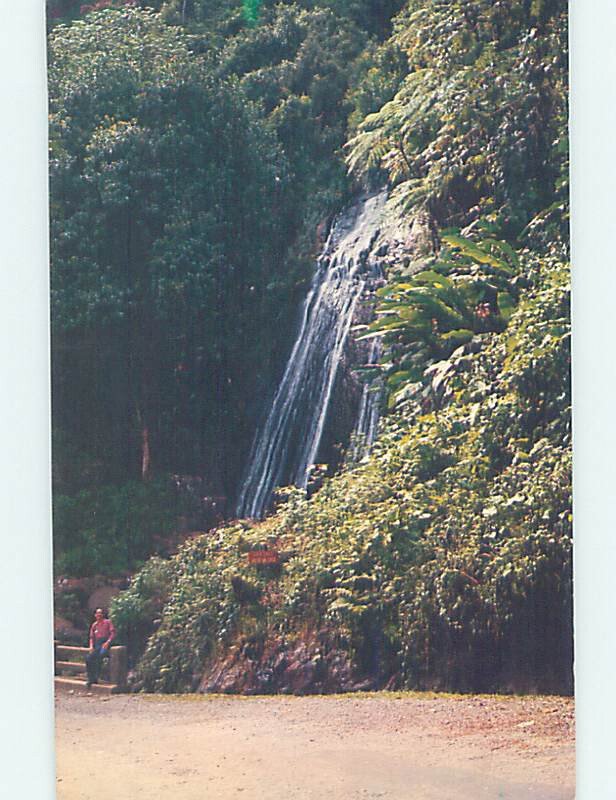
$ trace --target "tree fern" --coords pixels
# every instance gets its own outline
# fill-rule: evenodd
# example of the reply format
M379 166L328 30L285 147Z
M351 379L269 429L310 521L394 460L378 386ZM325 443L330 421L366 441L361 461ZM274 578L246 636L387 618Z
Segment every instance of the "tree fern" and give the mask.
M567 149L559 147L566 124L567 25L565 3L546 2L527 8L525 4L508 5L481 0L439 2L410 0L397 18L392 42L407 55L408 71L393 99L365 118L346 146L348 171L360 179L376 168L383 169L395 191L391 200L405 211L425 203L443 224L463 224L478 213L498 224L507 235L519 232L542 208L549 206L556 182L561 179Z

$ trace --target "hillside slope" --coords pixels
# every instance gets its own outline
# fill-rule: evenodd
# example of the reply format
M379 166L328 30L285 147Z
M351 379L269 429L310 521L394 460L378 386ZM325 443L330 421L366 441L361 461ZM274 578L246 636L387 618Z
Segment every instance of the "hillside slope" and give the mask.
M308 500L293 491L286 505L263 523L239 522L193 539L168 564L151 563L115 605L116 620L127 632L141 617L160 613L158 629L150 638L137 671L138 684L149 690L174 691L198 688L231 691L316 691L387 686L485 691L518 689L564 692L571 691L571 507L568 363L569 359L568 271L557 259L523 262L536 281L512 317L506 332L479 335L439 366L436 409L426 414L413 399L386 418L376 449L367 462L345 469ZM288 554L280 568L249 566L246 552L268 545Z
M387 188L389 211L418 233L412 258L391 256L373 321L353 331L358 340L383 339L383 357L363 377L381 376L386 394L378 440L370 456L358 462L351 446L336 475L324 478L318 491L281 490L277 509L264 521L230 521L189 540L174 557L148 560L113 606L113 614L135 660L134 686L154 691L308 692L387 687L570 692L572 688L567 95L567 4L561 0L459 0L250 2L158 2L156 12L119 0L104 1L92 12L59 2L50 37L52 256L57 566L85 574L138 569L184 513L171 485L197 485L196 494L227 517L257 422L282 370L298 309L331 217L363 191ZM265 547L280 553L280 565L254 566L247 554Z

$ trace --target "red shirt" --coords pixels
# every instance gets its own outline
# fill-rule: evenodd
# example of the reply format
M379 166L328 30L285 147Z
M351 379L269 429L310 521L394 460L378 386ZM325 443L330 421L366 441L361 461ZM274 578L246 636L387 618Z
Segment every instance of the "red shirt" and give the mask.
M89 638L91 648L101 641L111 644L115 636L115 629L110 619L103 619L100 621L94 621L91 626Z

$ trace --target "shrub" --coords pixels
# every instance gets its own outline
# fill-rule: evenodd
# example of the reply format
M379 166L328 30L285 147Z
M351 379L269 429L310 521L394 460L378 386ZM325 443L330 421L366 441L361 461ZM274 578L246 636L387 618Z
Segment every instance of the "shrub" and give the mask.
M163 482L130 482L123 484L83 490L74 495L55 495L54 500L54 527L55 573L64 575L87 576L96 574L117 575L136 570L145 559L164 545L164 538L172 532L178 513L178 498L176 492Z

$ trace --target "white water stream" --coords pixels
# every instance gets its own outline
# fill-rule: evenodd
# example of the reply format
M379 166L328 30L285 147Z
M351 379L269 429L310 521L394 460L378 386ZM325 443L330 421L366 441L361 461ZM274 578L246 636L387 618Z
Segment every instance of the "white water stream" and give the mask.
M335 382L357 306L364 292L372 288L382 273L374 251L379 234L387 193L362 198L340 214L333 224L322 254L319 258L311 288L303 305L299 330L283 375L270 407L267 418L254 439L236 509L237 517L261 517L266 510L275 487L286 483L306 488L310 467L315 463L324 429ZM363 440L365 448L374 440L378 419L378 394L365 385L355 430L358 441ZM372 345L370 359L378 360L378 345Z
M377 434L381 403L384 388L382 379L378 377L365 383L363 387L357 419L351 438L351 451L354 460L359 460L369 453ZM372 338L366 366L378 364L382 353L382 341L380 337Z

